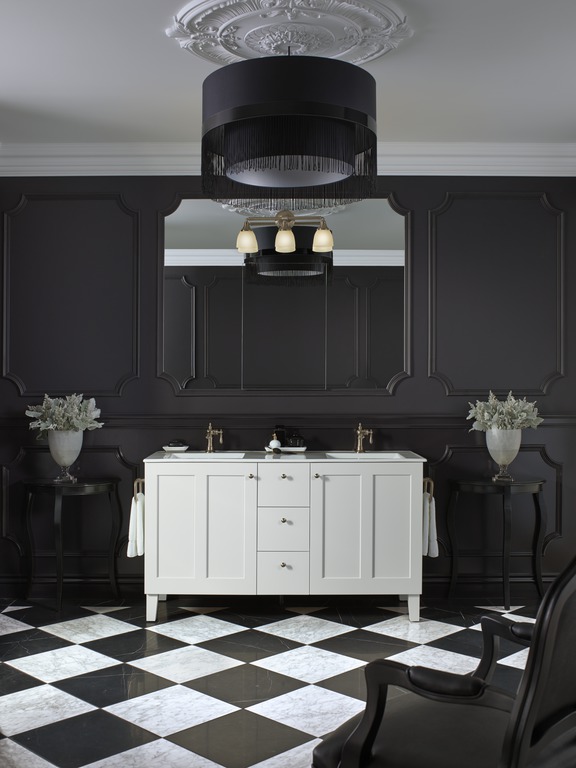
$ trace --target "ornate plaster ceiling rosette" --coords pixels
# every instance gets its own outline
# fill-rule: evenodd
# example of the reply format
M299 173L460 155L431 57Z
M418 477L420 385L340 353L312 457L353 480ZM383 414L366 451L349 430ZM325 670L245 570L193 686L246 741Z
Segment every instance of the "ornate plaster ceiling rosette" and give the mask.
M226 65L246 59L277 55L305 55L339 59L355 64L365 63L394 49L414 32L396 10L378 0L269 0L226 0L219 2L212 0L193 0L178 12L171 27L165 31L168 36L177 40L180 46L194 54L217 64Z

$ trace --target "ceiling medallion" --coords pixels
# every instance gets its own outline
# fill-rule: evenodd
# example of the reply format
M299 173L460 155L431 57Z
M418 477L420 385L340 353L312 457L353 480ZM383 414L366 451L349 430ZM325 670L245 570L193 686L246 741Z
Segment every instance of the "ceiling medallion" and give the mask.
M304 55L338 59L355 64L363 64L387 53L413 34L405 18L390 6L376 0L240 0L192 0L177 13L171 26L165 31L168 36L177 40L183 49L219 65L226 65L248 59L277 55Z

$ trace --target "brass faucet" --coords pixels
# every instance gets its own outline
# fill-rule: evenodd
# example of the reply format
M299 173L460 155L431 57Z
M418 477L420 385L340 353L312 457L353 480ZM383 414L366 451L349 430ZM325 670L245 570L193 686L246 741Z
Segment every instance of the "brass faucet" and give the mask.
M221 446L223 442L223 429L214 429L210 421L207 431L206 435L207 443L207 453L211 453L214 452L213 441L214 436L219 435L219 442Z
M365 437L369 437L369 443L373 445L373 430L363 428L361 423L359 423L355 431L357 436L356 447L356 452L360 453L364 452L363 441Z

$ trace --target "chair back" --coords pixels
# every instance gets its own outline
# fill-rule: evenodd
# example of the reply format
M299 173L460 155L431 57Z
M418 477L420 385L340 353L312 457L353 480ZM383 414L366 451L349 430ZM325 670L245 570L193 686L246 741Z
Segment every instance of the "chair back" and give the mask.
M549 749L552 742L571 731L576 739L576 559L574 559L552 584L546 593L538 611L533 637L524 674L518 692L505 739L501 761L501 768L521 768L537 759L542 750Z

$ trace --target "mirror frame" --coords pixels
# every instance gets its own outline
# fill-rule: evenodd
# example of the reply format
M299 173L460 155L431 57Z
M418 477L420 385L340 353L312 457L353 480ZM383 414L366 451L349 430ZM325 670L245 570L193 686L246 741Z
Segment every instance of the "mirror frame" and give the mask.
M183 192L177 195L169 207L159 211L158 230L159 242L157 308L157 351L156 372L157 378L170 382L176 396L213 397L242 397L267 394L285 397L305 395L315 397L336 394L345 397L359 398L367 395L390 396L395 394L400 382L412 376L413 363L412 356L412 256L412 212L402 207L391 192L379 191L371 199L385 199L393 211L404 218L404 238L405 246L404 269L404 309L403 350L404 362L403 369L394 374L385 386L377 388L307 389L247 389L237 388L191 389L181 386L180 382L164 368L164 298L165 236L166 218L176 211L184 200L208 200L204 195Z

